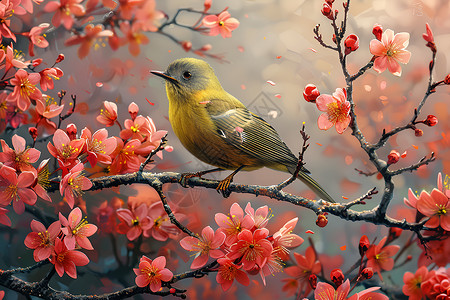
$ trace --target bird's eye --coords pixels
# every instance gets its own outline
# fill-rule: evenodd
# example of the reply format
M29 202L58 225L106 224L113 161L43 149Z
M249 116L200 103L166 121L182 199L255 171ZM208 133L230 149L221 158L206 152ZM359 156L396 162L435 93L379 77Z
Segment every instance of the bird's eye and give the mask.
M187 79L191 78L192 75L191 74L189 71L185 71L183 74L183 76L186 80Z

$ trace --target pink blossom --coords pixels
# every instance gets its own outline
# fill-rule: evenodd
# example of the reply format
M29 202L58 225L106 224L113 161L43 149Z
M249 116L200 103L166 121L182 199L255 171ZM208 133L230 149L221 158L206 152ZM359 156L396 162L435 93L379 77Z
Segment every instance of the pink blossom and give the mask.
M10 218L6 215L9 211L7 209L0 207L0 224L11 227L11 222Z
M261 228L256 230L252 234L251 230L245 229L237 235L238 240L236 244L231 245L230 250L231 251L227 256L231 259L236 259L242 257L243 270L249 270L253 268L257 265L259 267L263 267L266 262L268 258L271 254L273 249L272 245L267 239L269 232L266 228Z
M388 237L384 237L377 245L372 245L368 250L366 254L368 260L367 263L367 267L371 267L375 273L375 270L377 273L382 281L381 271L389 271L393 269L394 265L394 259L392 258L399 250L401 246L395 245L384 246Z
M336 130L339 134L342 134L348 126L350 122L351 118L349 114L350 112L350 104L347 100L347 96L346 89L337 88L333 95L321 94L316 100L316 105L319 111L326 112L319 116L318 121L318 125L319 129L323 130L327 130L335 124Z
M267 205L263 206L259 208L255 211L251 206L252 205L249 201L245 208L245 212L252 218L254 222L254 226L257 228L262 228L266 226L269 220L269 219L273 216L269 215L269 209Z
M143 142L150 133L147 122L148 120L144 117L140 115L133 120L129 119L126 119L124 123L125 129L123 129L120 133L120 137L124 140L133 139L137 139L141 142Z
M47 146L48 150L52 156L56 157L61 167L70 168L74 166L77 162L77 159L83 148L85 141L84 139L78 139L70 140L70 139L66 132L61 129L57 129L54 134L53 139L53 145L49 142Z
M370 43L370 53L376 56L373 67L376 71L380 73L388 69L393 75L400 76L402 71L399 63L405 64L409 62L411 55L409 51L405 50L409 43L409 33L405 32L397 33L394 37L394 32L390 28L383 32L381 40L373 39Z
M38 100L36 102L36 111L39 115L46 119L50 119L57 116L61 114L61 113L64 108L64 104L60 105L57 104L54 100L47 96L42 98L44 99Z
M114 102L104 101L103 103L105 108L100 110L100 115L98 115L96 119L99 122L107 127L113 126L117 119L117 106Z
M203 267L207 262L209 256L213 258L219 258L224 256L223 251L219 249L224 242L226 237L224 233L220 232L214 233L213 229L209 225L202 230L202 234L200 238L189 236L184 238L180 241L180 245L186 250L194 252L195 258L191 265L191 269L195 269Z
M37 169L37 179L34 186L32 186L32 188L38 196L47 201L52 202L52 201L46 190L50 187L50 183L49 178L50 173L48 169L48 163L50 159L49 158L42 161Z
M165 268L166 264L166 257L162 256L155 258L153 261L146 256L142 256L139 264L139 268L134 268L133 270L137 276L135 280L137 286L144 287L150 285L150 290L153 292L157 292L160 290L162 281L166 282L171 280L173 277L173 273L169 269Z
M316 300L335 300L337 299L342 300L346 299L353 300L388 300L389 298L383 294L372 292L379 289L381 287L374 287L367 289L355 294L349 298L347 297L350 291L350 283L348 279L336 289L328 283L323 282L319 282L316 289L314 293Z
M169 237L177 235L179 233L179 229L176 225L172 224L164 209L162 202L159 201L152 204L149 208L148 216L150 217L152 225L146 232L146 236L151 236L155 239L159 241L166 241ZM174 212L176 218L180 221L184 216L184 215Z
M27 235L24 242L27 247L34 250L33 255L36 262L44 260L50 257L53 251L54 247L55 240L60 232L60 222L56 221L51 224L47 230L41 222L35 220L31 220L31 226L32 232Z
M117 210L117 215L121 222L119 225L118 229L120 233L124 234L126 233L128 239L131 241L135 240L138 237L146 230L152 227L153 225L149 216L148 215L148 207L144 202L137 207L129 209L125 209L121 208Z
M60 212L59 216L60 222L62 227L61 230L65 236L64 238L64 242L68 250L72 250L76 248L76 244L77 245L82 248L89 250L93 250L92 245L89 240L88 237L94 234L98 230L97 226L90 224L86 221L86 218L82 218L81 208L77 207L71 211L67 220Z
M20 15L25 14L25 10L19 6L22 1L16 0L5 0L0 2L0 39L3 37L7 38L11 38L16 43L16 37L9 27L11 22L9 18L15 14Z
M36 86L40 81L40 77L39 73L32 73L30 74L26 71L20 68L16 73L14 78L10 80L11 85L13 85L14 89L12 93L8 96L7 100L16 103L17 107L23 111L26 111L29 107L31 103L31 99L35 101L42 98L42 93Z
M225 245L231 245L237 241L237 235L244 229L252 229L254 225L254 221L251 217L247 215L244 218L244 212L238 203L234 203L230 208L230 212L228 216L219 212L215 216L215 221L220 228L218 229L224 233L226 236Z
M98 25L88 24L84 30L85 35L77 35L73 36L66 40L65 45L68 46L72 46L77 44L81 44L78 50L78 58L82 59L87 56L90 50L96 39L104 37L109 37L113 36L113 32L110 30L104 30L103 25Z
M59 27L62 24L67 30L71 29L74 23L74 16L83 16L85 12L84 7L80 4L83 0L62 0L58 1L52 1L48 2L44 8L44 12L55 12L52 18L52 23L55 27Z
M424 34L422 35L425 41L429 43L434 43L434 38L433 33L431 29L431 28L427 22L426 25L426 33L422 33Z
M153 0L146 0L142 7L136 11L135 18L136 18L135 23L141 30L146 31L155 32L158 30L157 21L164 18L164 13L160 11L155 9L157 3Z
M92 186L92 182L86 177L82 173L84 169L84 165L80 162L72 168L69 173L65 175L60 183L60 193L65 199L70 207L73 208L76 199L80 199L82 195L84 190L89 190Z
M13 49L13 44L11 43L12 44L6 47L5 66L5 72L9 71L12 67L15 67L21 69L26 68L29 62L25 62L23 61L23 57L18 50ZM0 54L2 50L0 50Z
M38 73L41 75L40 84L40 85L43 91L47 91L47 89L52 89L54 88L54 84L53 80L59 80L64 74L62 70L56 67L51 67L53 68L46 68Z
M240 283L245 286L249 285L250 281L246 273L240 269L243 265L236 265L231 259L227 258L221 258L216 261L219 263L218 273L217 271L216 279L217 283L221 284L223 291L227 291L231 286L235 279Z
M111 156L113 159L110 169L111 174L121 174L129 172L136 172L139 168L141 163L137 154L136 151L140 146L141 144L139 140L135 139L128 141L125 145L122 139L115 137L117 142L117 146Z
M422 282L426 281L428 277L428 271L426 267L422 266L414 274L410 272L406 272L403 276L403 280L404 284L402 288L402 292L409 297L409 300L420 300L424 298L424 294L421 288Z
M49 44L47 40L42 35L45 30L51 25L47 23L43 23L38 26L33 27L28 34L28 37L30 41L29 46L29 52L30 56L34 56L35 55L34 50L34 46L41 47L39 48L44 48L48 47ZM44 87L43 90L45 91Z
M120 24L120 29L124 35L120 40L121 45L129 44L128 49L131 55L136 56L140 55L140 45L146 45L149 43L149 39L146 35L138 25L137 23L133 23L131 26L128 22L125 21Z
M16 170L8 166L3 165L0 170L0 175L6 182L6 186L0 186L0 206L6 206L13 202L13 206L14 210L17 214L21 214L25 211L25 207L24 203L29 205L33 205L37 202L37 197L34 191L30 187L34 182L36 178L35 173L29 171L25 171L17 175Z
M4 140L0 140L2 147L3 152L0 153L0 160L3 164L11 167L19 171L30 171L35 172L35 168L31 166L31 163L35 163L39 159L40 155L40 151L34 148L26 148L26 142L24 138L16 134L12 138L12 143L14 150L9 147Z
M56 271L61 278L64 274L64 271L69 276L75 279L77 279L76 266L83 266L88 264L89 260L87 256L83 253L79 251L75 250L68 250L65 245L63 241L56 237L55 242L54 252L50 258L50 262L55 265Z
M128 107L128 111L130 115L132 120L136 120L134 119L136 118L139 111L139 107L135 102L131 102Z
M231 32L236 29L239 25L239 21L234 18L230 18L230 14L228 11L224 11L217 15L209 15L205 17L202 21L203 26L210 28L209 35L214 36L221 34L223 38L227 38L231 37L232 33Z
M417 202L417 209L425 216L430 218L425 224L431 228L435 228L439 226L445 230L450 232L450 201L448 197L441 191L437 189L433 189L433 191L429 194L423 190Z
M280 251L279 255L281 259L286 260L290 257L288 257L289 252L288 248L292 248L300 246L304 241L301 237L297 235L292 233L292 232L296 225L298 221L298 217L296 217L287 222L280 230L273 234L273 245L274 249L279 247Z
M296 265L285 268L284 270L286 274L297 279L300 287L299 289L302 293L299 295L308 295L312 288L311 287L309 281L309 276L314 274L318 274L321 270L321 264L316 258L315 250L311 247L307 247L306 251L304 256L298 253L294 253L294 257L296 262Z
M117 140L113 137L108 137L108 131L104 128L98 130L92 135L90 130L86 126L81 133L81 138L84 138L86 142L85 147L86 145L87 159L93 168L98 162L104 164L111 164L112 160L110 156L115 149L117 145Z

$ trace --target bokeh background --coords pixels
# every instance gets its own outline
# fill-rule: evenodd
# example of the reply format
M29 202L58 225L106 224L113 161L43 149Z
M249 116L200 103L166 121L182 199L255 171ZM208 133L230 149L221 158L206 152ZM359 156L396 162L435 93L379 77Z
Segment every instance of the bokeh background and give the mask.
M212 44L211 53L223 55L223 60L207 58L225 89L274 126L295 154L301 146L300 128L304 121L312 143L306 154L306 167L335 199L359 197L372 188L383 189L383 184L375 176L367 177L358 174L355 168L370 172L375 170L348 130L340 136L335 130L321 131L316 127L319 112L314 105L303 100L302 91L306 84L315 84L321 93L331 94L336 88L346 86L335 52L322 48L314 39L312 29L319 23L325 42L331 43L331 22L320 13L323 1L299 0L220 1L215 0L210 12L219 12L226 6L233 17L241 22L231 38L213 37L177 27L169 28L169 32L180 39L192 41L194 49L206 44ZM350 72L355 72L372 58L368 46L372 38L372 27L376 22L397 32L409 32L411 36L407 50L412 52L411 62L402 66L403 76L396 77L387 72L379 74L371 70L354 83L354 96L361 129L371 143L377 141L383 128L390 129L408 122L426 89L431 52L422 37L427 21L433 30L438 51L434 79L442 80L449 71L450 27L450 3L445 0L351 0L347 34L355 33L360 39L360 48L347 58ZM70 35L62 29L47 33L50 46L47 50L37 49L37 55L52 62L59 52L67 57L60 67L66 72L54 90L65 89L70 94L76 94L81 105L70 119L81 130L85 125L94 130L102 127L95 119L104 100L118 103L120 121L128 118L127 106L133 101L140 106L140 114L151 116L158 129L169 130L168 140L174 151L164 153L164 160L156 162L154 172L167 171L188 172L210 168L185 151L173 132L167 117L168 105L162 80L150 74L149 70L164 70L172 60L194 55L160 34L149 34L150 42L142 47L139 57L131 57L126 46L114 52L100 40L86 59L80 60L76 54L77 47L66 47L63 42ZM234 194L226 200L215 192L198 188L186 190L174 184L168 191L169 199L193 217L190 228L198 230L207 225L217 228L213 222L214 213L227 211L234 201L244 207L249 200L255 208L267 204L274 215L268 228L276 229L293 216L300 216L296 232L304 238L312 238L319 252L332 256L331 260L342 263L345 271L358 259L357 244L362 233L379 240L387 233L387 228L368 224L347 222L330 215L328 227L320 228L315 225L316 215L305 209L262 197ZM392 168L408 166L433 151L437 152L436 162L413 173L395 177L395 195L388 214L403 218L400 208L410 186L415 191L434 188L438 172L450 175L450 112L448 108L450 87L444 85L431 96L419 119L434 113L440 121L433 129L423 126L424 136L415 138L413 131L404 131L377 153L384 159L393 148L408 155ZM87 268L79 268L80 279L54 278L51 284L56 288L69 290L74 293L99 293L116 290L123 286L113 278L99 280L93 270L106 270L114 266L107 237L98 232L94 244L96 250L86 254L93 260ZM22 245L29 221L14 218L15 234L2 231L0 263L4 266L24 266L32 263L32 253ZM233 288L236 293L215 295L225 298L283 299L280 280L287 276L282 273L268 279L266 288L255 275L249 288ZM85 194L86 205L91 208L114 196L126 200L128 196L155 197L151 188L140 186ZM236 175L235 182L266 185L276 184L288 178L286 174L266 169ZM215 274L208 278L182 281L179 286L191 286L189 294L193 299L208 298L211 291L220 289L215 282ZM157 8L172 16L181 7L203 8L203 1L173 0L156 0ZM413 260L384 279L400 286L403 272L416 270L419 248L411 248ZM169 261L169 267L180 272L188 269L190 264L175 254ZM315 197L299 182L294 182L285 191L310 197ZM197 16L186 13L180 17L180 22L189 25L197 20ZM147 250L156 252L165 244L147 241ZM381 198L377 196L363 207L355 207L360 210L374 208ZM179 254L184 252L175 241L169 251ZM36 14L41 22L50 22L50 14ZM229 172L222 172L209 177L219 179L225 177ZM303 254L308 242L294 250ZM343 12L342 5L336 0L333 6ZM132 270L126 284L134 284ZM7 292L7 299L23 298ZM127 240L119 239L124 253ZM405 233L399 241L406 241L411 233ZM118 135L120 129L112 128L109 132ZM309 229L315 231L313 235L304 233ZM55 194L54 203L62 200ZM268 79L276 85L267 84Z

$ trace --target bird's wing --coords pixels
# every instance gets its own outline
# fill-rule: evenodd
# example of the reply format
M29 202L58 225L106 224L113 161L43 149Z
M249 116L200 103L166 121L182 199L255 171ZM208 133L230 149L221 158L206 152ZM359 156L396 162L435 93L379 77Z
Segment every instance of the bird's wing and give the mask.
M224 113L216 115L211 115L211 119L217 128L217 132L226 142L255 157L269 163L279 163L288 166L297 165L297 159L280 137L274 128L264 120L251 112L245 108L235 108L228 110Z

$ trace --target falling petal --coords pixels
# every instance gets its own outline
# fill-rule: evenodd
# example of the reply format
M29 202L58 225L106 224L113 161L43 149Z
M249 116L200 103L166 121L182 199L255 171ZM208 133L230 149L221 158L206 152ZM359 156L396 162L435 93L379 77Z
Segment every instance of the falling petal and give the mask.
M346 245L342 246L340 248L341 251L345 251L346 249Z
M276 84L276 83L270 80L267 80L267 84L268 83L273 86L277 85Z
M151 105L154 106L155 104L149 101L147 97L145 97L146 101Z
M306 233L313 234L315 233L311 230L307 230L307 231L304 232Z
M280 94L276 94L275 97L280 99L281 97L281 95Z
M283 56L278 56L275 58L279 59Z
M101 87L103 87L103 83L102 82L98 82L97 81L96 86L100 88Z

